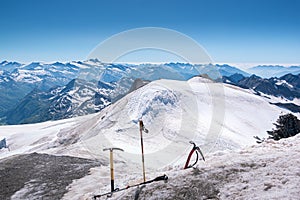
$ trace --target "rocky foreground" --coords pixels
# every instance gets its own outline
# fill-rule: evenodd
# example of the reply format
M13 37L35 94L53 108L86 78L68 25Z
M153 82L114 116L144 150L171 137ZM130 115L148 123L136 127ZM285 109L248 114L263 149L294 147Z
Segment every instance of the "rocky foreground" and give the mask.
M61 199L67 191L67 186L72 183L73 180L83 177L89 173L89 169L100 165L102 163L92 160L67 156L57 156L45 154L32 153L30 154L17 155L6 158L0 160L0 200L13 199Z

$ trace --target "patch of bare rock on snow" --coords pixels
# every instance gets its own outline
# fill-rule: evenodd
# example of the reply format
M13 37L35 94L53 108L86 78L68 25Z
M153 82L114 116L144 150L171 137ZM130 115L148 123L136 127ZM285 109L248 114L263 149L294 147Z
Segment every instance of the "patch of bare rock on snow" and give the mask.
M92 160L68 156L57 156L46 154L32 153L28 154L16 155L6 158L0 160L0 200L17 199L15 200L24 199L42 199L44 200L61 199L67 191L67 186L72 183L73 180L79 179L85 176L89 173L89 169L100 165L99 161Z

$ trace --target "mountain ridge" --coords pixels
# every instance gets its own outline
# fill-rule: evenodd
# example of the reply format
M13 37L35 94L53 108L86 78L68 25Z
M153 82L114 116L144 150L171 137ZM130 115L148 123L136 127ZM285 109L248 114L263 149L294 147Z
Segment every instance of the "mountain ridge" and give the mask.
M55 120L97 112L106 106L120 99L134 88L137 79L149 82L160 79L186 80L199 75L217 79L217 80L231 83L243 88L251 89L259 93L270 95L277 97L281 96L291 101L295 98L300 98L299 87L300 85L299 78L292 74L287 74L279 78L265 79L250 74L227 64L203 64L177 63L153 64L148 63L140 64L125 64L103 63L96 59L91 59L86 61L56 62L51 63L35 62L26 65L21 63L4 61L0 63L0 96L2 100L2 105L0 105L0 122L11 124L40 122L42 120ZM86 100L80 100L80 92L74 90L72 94L67 95L65 90L60 91L61 98L54 97L54 94L58 96L57 89L63 87L66 89L71 86L73 81L73 88L84 83L80 80L85 80L86 87L80 86L84 91L84 88L90 91L90 98L81 93ZM290 108L297 106L294 102L287 102L294 104L285 106ZM271 102L281 106L283 102ZM287 69L298 69L296 65ZM69 109L62 109L62 105L66 106ZM28 116L22 120L19 116ZM25 113L21 110L29 110L30 112ZM279 65L277 69L283 69ZM33 116L27 115L31 112ZM71 97L76 94L78 97ZM5 70L7 65L9 70ZM83 110L80 113L79 108ZM57 100L56 104L53 99Z
M86 61L56 62L50 63L38 62L34 62L27 64L17 64L13 62L3 61L0 66L0 97L3 101L3 105L0 110L0 116L2 123L16 124L25 122L29 123L37 122L41 120L29 120L32 119L38 119L37 115L32 117L28 116L28 119L13 120L17 114L20 116L27 116L28 113L22 113L22 109L27 110L27 106L31 105L30 110L34 110L39 111L38 107L34 107L35 102L39 105L49 107L50 100L45 99L51 94L41 96L41 92L48 93L54 92L56 88L66 86L74 79L87 80L86 84L98 82L98 85L94 85L94 90L100 90L96 95L95 91L91 98L96 98L92 106L97 106L102 109L109 103L103 103L108 101L113 102L123 97L126 93L131 91L131 87L136 79L140 79L150 81L161 79L186 80L202 73L202 72L217 77L223 74L231 74L238 71L247 77L247 73L228 65L215 65L211 64L205 65L195 65L187 63L146 64L132 65L134 64L125 64L103 63L96 59L91 59ZM40 108L41 119L59 119L72 117L67 111L61 110L61 114L59 118L55 117L42 117L47 116L44 112L50 109ZM85 101L83 110L92 110L88 108L90 103ZM33 92L40 93L33 96L26 96ZM10 65L10 71L5 70L6 65ZM55 105L51 105L55 114ZM88 114L89 112L82 111L82 114ZM53 113L48 113L49 116L53 116ZM40 103L37 101L39 96ZM18 93L12 92L12 89ZM77 107L75 104L73 107Z
M257 65L259 66L252 67L246 70L246 71L250 73L255 74L264 78L280 77L290 73L294 75L296 75L300 73L300 65L296 66L296 65L287 66L275 65Z

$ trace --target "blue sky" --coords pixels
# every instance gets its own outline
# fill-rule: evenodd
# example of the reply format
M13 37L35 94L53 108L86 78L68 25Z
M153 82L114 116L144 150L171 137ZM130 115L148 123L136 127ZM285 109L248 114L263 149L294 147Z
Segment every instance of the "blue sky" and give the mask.
M239 63L300 63L300 1L296 0L200 0L196 1L140 0L133 0L129 1L123 0L42 0L0 0L0 60L7 60L23 62L38 61L59 61L84 60L95 46L112 35L129 29L143 27L162 27L176 30L191 37L204 47L216 62Z

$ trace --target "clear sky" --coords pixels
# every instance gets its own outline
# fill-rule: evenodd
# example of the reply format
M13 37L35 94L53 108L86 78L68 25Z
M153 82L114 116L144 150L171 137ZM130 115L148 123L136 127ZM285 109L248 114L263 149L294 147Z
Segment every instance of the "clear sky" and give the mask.
M296 0L199 0L191 1L185 0L179 1L171 0L48 0L0 0L0 60L6 60L23 62L40 61L61 61L84 60L92 49L99 43L112 35L129 29L143 27L162 27L176 30L191 37L204 47L216 62L241 63L300 63L300 1Z

